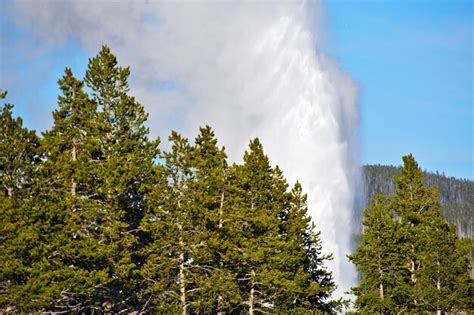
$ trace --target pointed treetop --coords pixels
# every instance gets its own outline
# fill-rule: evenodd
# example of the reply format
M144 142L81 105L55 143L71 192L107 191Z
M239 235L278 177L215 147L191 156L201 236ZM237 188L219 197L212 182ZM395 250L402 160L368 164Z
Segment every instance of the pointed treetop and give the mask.
M128 80L130 73L129 67L119 67L116 56L111 52L109 46L103 45L101 50L96 57L89 59L89 62L85 77L85 81L90 88L95 92L94 95L100 94L102 97L109 98L114 98L119 97L125 94L129 91Z
M402 176L395 177L395 181L399 182L401 178L402 177L407 178L405 179L412 181L419 182L421 183L423 179L423 172L416 161L414 156L410 153L409 155L406 155L402 158L403 160Z
M90 101L89 96L83 91L84 83L73 75L71 68L65 68L65 72L62 78L58 80L58 85L63 94L58 96L58 102L59 108L53 111L54 125L52 130L63 129L76 129L80 124L83 128L84 123L91 123L96 108L94 103Z
M262 160L269 164L269 162L268 157L264 154L263 147L259 139L257 138L252 139L249 144L249 149L245 151L244 156L244 162L247 163L251 161L252 160Z
M214 132L210 126L206 125L207 126L201 127L199 128L200 132L198 136L196 137L195 141L197 145L201 145L206 142L210 142L213 145L217 145L217 139Z

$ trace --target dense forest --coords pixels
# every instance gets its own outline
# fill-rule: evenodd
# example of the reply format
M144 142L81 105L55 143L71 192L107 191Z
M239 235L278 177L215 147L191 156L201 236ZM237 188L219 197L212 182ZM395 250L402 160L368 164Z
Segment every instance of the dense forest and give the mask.
M331 297L337 285L326 265L332 255L323 255L320 235L308 212L305 193L298 182L290 187L282 171L271 163L258 139L251 140L240 164L230 164L211 127L200 127L196 137L190 140L173 131L168 138L170 150L163 150L159 139L150 139L145 109L130 93L128 82L130 68L119 66L116 58L106 45L98 55L90 59L83 79L76 78L70 68L66 68L63 77L58 80L60 90L51 128L39 135L23 126L22 118L13 116L13 105L5 104L0 107L0 257L0 313L42 312L47 313L148 313L181 314L334 313L348 302ZM365 211L360 244L350 258L360 271L361 281L354 289L356 311L381 313L467 310L471 308L472 284L468 274L470 268L465 241L457 237L455 228L441 217L437 191L422 184L423 176L412 156L405 158L405 167L397 178L394 196L381 196ZM465 200L462 194L455 201ZM2 91L1 100L8 96Z

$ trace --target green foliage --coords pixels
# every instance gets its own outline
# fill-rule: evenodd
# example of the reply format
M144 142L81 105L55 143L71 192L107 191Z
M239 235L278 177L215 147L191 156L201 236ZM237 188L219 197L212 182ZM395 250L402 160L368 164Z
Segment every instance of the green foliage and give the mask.
M39 138L31 131L23 127L21 118L13 118L11 104L1 106L0 133L0 205L0 312L125 313L135 312L180 314L209 313L335 313L346 302L330 298L337 285L325 265L333 256L322 254L320 235L308 214L307 198L298 182L291 190L281 170L272 166L258 138L251 141L240 165L228 165L226 154L209 126L203 127L192 143L174 131L170 136L170 151L159 151L159 140L150 140L146 111L130 94L128 82L130 68L119 66L116 58L107 46L103 46L97 56L90 59L84 80L77 79L68 67L58 83L61 91L52 127ZM378 197L364 214L364 228L359 247L349 258L356 264L362 277L361 282L355 289L357 310L367 313L454 311L472 309L472 280L467 276L469 243L457 238L455 227L444 221L440 214L437 189L424 186L423 175L412 156L404 157L405 165L393 188L394 197ZM451 186L442 184L441 201L452 206L454 201L465 212L469 181L459 183L448 180L460 192L454 200L450 199ZM0 90L0 99L5 98L6 92Z
M129 93L128 78L131 70L118 66L115 55L104 45L98 55L90 59L84 81L77 79L68 67L58 83L62 93L58 98L58 107L53 113L53 126L39 139L34 132L22 127L21 118L12 118L12 104L2 106L0 149L2 195L1 193L0 296L1 312L121 313L125 312L192 313L215 313L256 312L260 310L285 312L310 310L333 312L341 303L330 299L336 284L323 264L332 257L321 255L321 242L307 214L306 199L298 183L291 192L279 167L272 168L258 139L252 141L241 165L228 165L225 150L217 145L217 139L209 125L201 129L193 144L174 131L169 138L171 146L170 152L160 152L157 141L149 140L145 109ZM7 92L0 92L0 98L4 98ZM154 163L158 157L163 163Z
M281 169L272 166L258 138L251 141L240 165L228 165L225 149L219 146L213 130L208 126L202 127L193 144L174 131L169 138L172 147L166 153L159 150L159 140L150 140L145 109L130 95L128 80L131 69L121 67L107 46L103 46L98 55L90 59L84 80L77 79L68 67L58 83L62 94L58 98L58 108L53 113L54 125L39 138L31 131L23 127L21 118L13 118L11 104L1 106L0 159L1 203L0 224L0 312L44 312L113 313L126 312L183 313L332 313L339 310L345 301L330 299L336 286L325 264L332 256L322 254L320 235L308 214L307 198L298 182L290 190ZM355 290L357 311L372 313L454 311L472 309L472 281L467 274L469 267L467 253L473 245L456 237L456 229L441 217L437 189L426 187L423 183L438 183L431 174L425 178L412 156L404 157L404 167L392 186L393 197L378 197L365 212L360 245L349 258L357 265L362 278ZM440 183L442 204L470 213L470 181L458 182L443 177ZM6 92L0 90L0 99L5 98Z
M423 181L423 173L413 157L410 155L403 157L404 165L399 176L395 177L396 189L394 195L389 197L380 196L372 201L369 210L364 211L363 230L361 240L356 250L349 258L357 267L361 276L361 282L352 290L357 297L355 307L362 312L394 313L405 312L450 312L471 309L470 303L472 282L469 276L468 246L465 240L458 238L454 225L447 223L440 214L438 187L426 187Z
M377 199L373 199L369 208L364 211L363 230L360 242L355 252L348 257L356 266L362 277L358 286L353 289L356 299L355 306L359 311L372 313L396 313L402 310L401 306L407 298L409 288L406 284L408 275L406 271L406 260L404 256L403 233L400 223L393 218L393 214L383 196L379 195Z
M0 184L1 189L0 196L0 203L1 207L0 218L0 267L0 304L5 310L21 301L22 297L17 290L17 284L24 282L29 273L29 254L39 242L31 224L31 219L27 206L34 192L35 176L39 161L40 154L39 147L39 140L34 131L23 128L22 118L14 118L12 113L13 105L6 104L0 107ZM7 92L1 92L0 98L4 98Z

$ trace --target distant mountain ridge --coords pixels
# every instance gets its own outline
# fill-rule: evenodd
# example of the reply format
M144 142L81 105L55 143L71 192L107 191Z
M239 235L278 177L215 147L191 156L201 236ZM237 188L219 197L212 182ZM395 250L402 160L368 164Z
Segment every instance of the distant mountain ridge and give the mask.
M440 195L441 211L447 221L456 225L459 236L474 239L473 229L474 217L474 181L465 179L460 179L453 177L449 177L439 173L425 172L425 184L429 186L438 185ZM366 208L370 200L378 194L391 195L395 192L396 186L392 178L400 174L400 167L381 165L365 165L363 168L363 182L364 196L363 205L357 208L362 208L356 213L357 219L361 219L362 215L362 209Z

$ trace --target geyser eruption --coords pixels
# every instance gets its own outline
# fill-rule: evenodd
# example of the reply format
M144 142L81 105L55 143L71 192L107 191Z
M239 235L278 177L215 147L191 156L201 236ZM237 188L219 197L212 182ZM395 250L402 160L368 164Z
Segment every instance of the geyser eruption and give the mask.
M150 125L152 132L166 138L171 128L192 136L200 125L209 124L215 128L221 144L225 144L230 157L239 160L250 138L259 136L272 162L279 165L291 180L299 179L308 195L309 209L316 226L322 232L323 250L335 254L330 266L339 288L336 295L348 290L355 281L355 271L345 257L350 251L350 242L355 225L351 220L355 192L358 113L356 100L357 90L352 80L322 53L320 37L322 4L318 2L200 3L178 3L142 1L103 2L89 1L53 1L39 6L29 1L19 1L16 6L32 28L49 39L48 44L58 44L70 38L78 40L95 54L103 42L110 45L122 64L130 64L132 71L132 91L150 112Z

